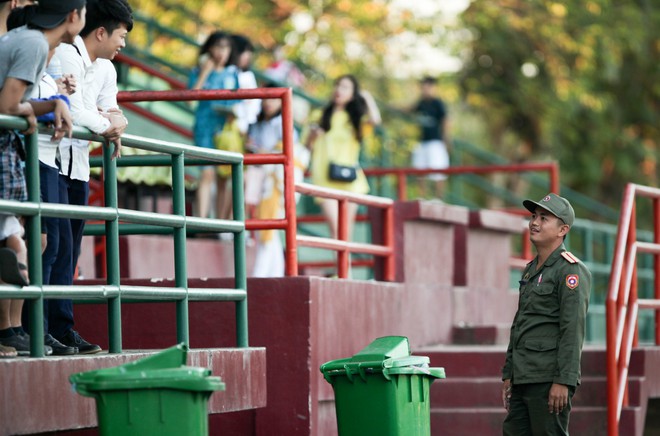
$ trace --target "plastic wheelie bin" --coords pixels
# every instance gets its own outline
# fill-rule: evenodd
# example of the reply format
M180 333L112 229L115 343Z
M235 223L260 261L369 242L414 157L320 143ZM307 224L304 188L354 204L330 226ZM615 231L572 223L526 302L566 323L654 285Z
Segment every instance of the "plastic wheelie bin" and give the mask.
M224 390L225 386L217 376L210 376L210 369L185 366L187 353L186 345L180 344L152 356L119 366L87 372L72 374L69 379L78 394L95 398L100 435L177 435L208 435L208 416L207 407L208 399L214 391Z
M324 377L332 386L334 391L338 430L339 436L363 436L368 435L391 436L430 436L430 383L439 378L445 378L444 368L429 368L429 358L422 356L411 356L408 339L401 336L389 336L376 339L372 343L352 357L328 362L319 367Z

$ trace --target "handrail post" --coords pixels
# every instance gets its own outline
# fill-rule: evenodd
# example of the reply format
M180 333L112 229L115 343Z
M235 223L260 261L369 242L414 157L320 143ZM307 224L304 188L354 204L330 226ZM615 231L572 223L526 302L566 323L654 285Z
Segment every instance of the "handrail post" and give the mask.
M637 304L638 294L637 271L637 254L635 257L630 259L632 263L633 273L631 278L632 282L630 288L630 295L628 299L628 311L631 311L632 307ZM632 248L637 240L636 215L636 204L633 203L631 218L631 223L629 233L628 245ZM639 333L637 319L635 319L633 328L634 330L633 342L632 347L638 347ZM627 387L626 392L627 394Z
M656 198L653 200L654 234L654 244L660 244L660 198ZM655 288L654 298L660 301L660 254L654 254L654 290ZM656 345L660 345L660 310L655 310L655 337Z
M26 220L28 252L29 278L31 285L41 287L43 283L41 235L41 215L29 215ZM26 181L28 193L28 201L34 203L40 203L40 190L38 148L38 136L36 132L25 137L26 153ZM30 316L30 356L35 357L44 357L44 331L43 292L38 298L28 300L28 308Z
M287 222L285 233L285 276L298 276L298 270L297 247L296 234L297 222L295 192L293 132L292 89L288 88L286 92L282 95L282 118L283 138L283 151L286 161L284 165L284 196L285 218Z
M393 282L395 279L394 234L394 209L392 204L383 210L383 244L390 249L390 252L385 259L384 266L384 280Z
M338 213L337 216L337 239L341 241L348 241L349 237L348 232L348 203L346 199L337 200ZM349 270L349 261L350 255L347 249L345 248L338 251L337 255L338 269L338 278L348 278Z
M552 162L550 169L550 191L559 195L560 191L559 174L559 168L557 162Z
M406 201L407 199L407 184L406 173L403 171L397 171L396 176L397 176L398 188L398 199L401 201Z
M234 258L235 280L235 289L247 290L246 245L245 235L246 231L244 227L240 232L234 234ZM232 173L232 189L233 211L233 219L245 223L244 195L243 188L244 184L243 177L243 162L231 165ZM236 302L235 310L236 312L236 321L237 347L248 347L248 303L247 298Z
M108 285L120 286L119 243L119 224L118 219L116 216L113 220L109 220L105 222L106 232L106 256L107 276L106 280ZM103 177L106 207L118 209L116 171L116 161L112 158L113 148L114 144L103 144ZM109 353L122 353L121 312L121 295L108 299L108 315L109 349Z
M616 357L616 347L615 342L617 339L617 328L618 322L616 301L610 300L609 297L606 301L606 353L607 395L607 406L608 410L607 414L608 432L608 436L618 436L618 417L616 412L618 407L618 367Z
M184 154L180 153L171 155L172 165L173 214L185 217L186 213L185 208L185 192L184 179L185 175L184 158ZM184 221L183 227L174 229L173 235L174 243L174 254L175 284L177 288L188 289L187 267L186 254L186 226ZM189 322L188 297L184 299L176 301L177 342L189 345Z

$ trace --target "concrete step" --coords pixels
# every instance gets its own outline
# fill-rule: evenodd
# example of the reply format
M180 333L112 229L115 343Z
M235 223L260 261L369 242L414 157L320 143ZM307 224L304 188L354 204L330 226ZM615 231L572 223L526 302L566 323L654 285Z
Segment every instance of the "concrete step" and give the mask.
M436 436L463 436L468 435L491 436L498 436L502 434L502 424L506 416L506 411L501 407L494 407L482 408L475 407L458 409L444 408L431 408L431 435ZM605 407L575 407L572 411L569 427L570 433L582 436L601 436L607 434L607 411ZM636 428L636 416L641 413L641 408L625 408L622 413L621 424L621 434L630 435L641 434L642 429Z
M425 347L413 351L418 355L425 355L430 357L431 365L444 367L448 377L476 377L501 376L501 369L505 361L506 345L439 345ZM582 356L581 369L583 375L596 376L606 376L606 354L604 346L597 346L589 345L584 348ZM645 356L643 349L637 349L632 352L630 363L630 376L644 376Z
M433 407L448 408L500 407L501 402L501 389L502 383L499 378L487 377L462 377L454 378L448 377L447 379L439 380L432 384L430 390L431 403ZM573 407L592 406L605 407L607 399L606 377L584 377L573 399ZM641 399L642 379L635 377L629 381L629 405L634 406L641 406Z
M431 409L431 434L434 436L464 436L468 435L491 436L501 436L502 432L502 423L506 415L506 411L501 407L494 408L460 408L462 409L434 408Z
M425 347L415 350L415 354L430 356L431 366L445 368L447 379L439 380L431 385L431 427L433 435L500 435L502 422L507 414L501 405L501 368L504 362L506 351L505 346L492 346L445 345ZM572 434L591 436L607 434L607 407L606 351L603 346L585 346L582 357L582 382L573 400L570 428ZM624 408L620 420L620 435L641 436L644 432L645 413L647 399L660 393L660 383L655 382L655 369L660 361L660 347L637 349L633 351L630 362L630 373L628 389L629 406Z
M450 346L432 346L414 350L414 355L429 356L431 367L444 367L448 378L463 377L500 377L506 353L506 347L499 345L494 346L484 345L452 345Z
M452 329L452 341L454 344L471 345L507 345L509 340L510 324L499 324L497 325L469 326L454 326Z

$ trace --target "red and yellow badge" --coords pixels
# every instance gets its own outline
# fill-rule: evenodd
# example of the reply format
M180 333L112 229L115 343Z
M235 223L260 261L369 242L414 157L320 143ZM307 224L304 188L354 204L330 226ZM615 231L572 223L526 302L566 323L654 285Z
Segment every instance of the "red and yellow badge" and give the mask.
M579 276L576 274L570 274L566 276L566 286L570 289L575 289L579 284Z

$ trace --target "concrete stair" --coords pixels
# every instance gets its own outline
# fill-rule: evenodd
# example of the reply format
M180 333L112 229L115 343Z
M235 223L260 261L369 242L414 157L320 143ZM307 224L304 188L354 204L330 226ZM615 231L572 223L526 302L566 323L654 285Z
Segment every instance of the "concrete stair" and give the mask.
M431 427L433 435L453 436L476 435L501 435L501 426L506 414L501 404L500 390L501 386L500 372L504 359L506 348L500 345L492 346L449 345L430 347L413 351L417 355L425 355L430 357L432 367L444 367L448 378L432 383L430 392L431 406ZM582 383L573 399L570 427L571 434L586 435L607 435L607 407L605 347L586 347L583 353L582 370ZM631 359L629 386L629 405L623 408L620 425L620 435L643 435L648 399L657 396L657 381L649 379L649 369L657 360L658 348L635 350Z

